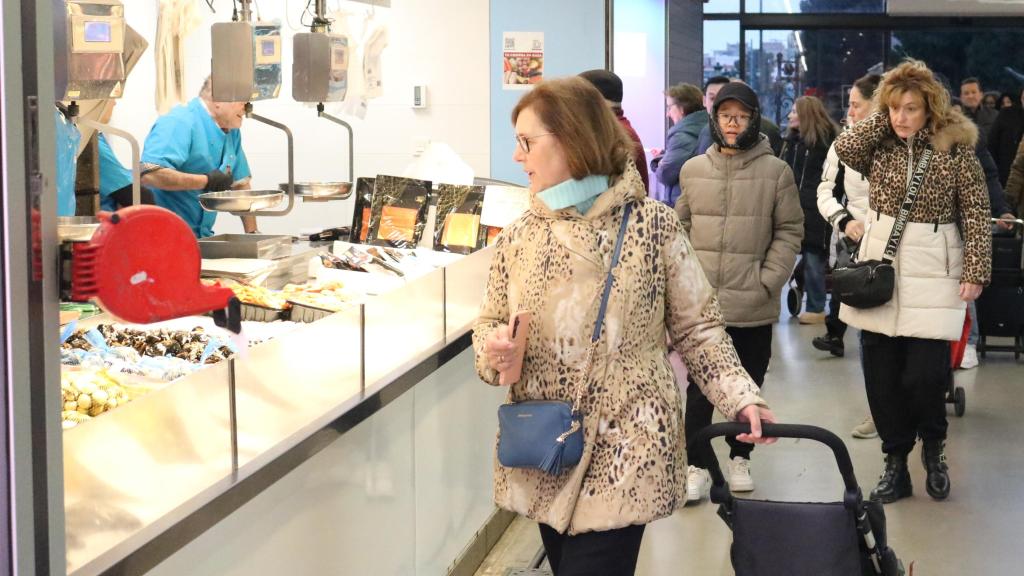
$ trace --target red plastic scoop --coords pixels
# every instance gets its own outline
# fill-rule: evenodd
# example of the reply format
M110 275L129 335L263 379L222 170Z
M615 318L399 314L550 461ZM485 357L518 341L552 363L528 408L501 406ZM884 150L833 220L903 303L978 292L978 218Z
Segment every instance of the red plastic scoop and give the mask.
M200 281L201 257L197 241L185 222L172 212L156 206L143 205L125 208L114 213L99 213L100 226L88 243L76 244L73 251L71 300L82 301L94 298L109 312L126 321L134 323L149 323L214 311L222 311L233 303L234 293L230 288L203 285ZM228 312L229 328L238 333L238 315ZM215 314L219 324L224 321L224 314ZM236 299L232 308L239 309Z

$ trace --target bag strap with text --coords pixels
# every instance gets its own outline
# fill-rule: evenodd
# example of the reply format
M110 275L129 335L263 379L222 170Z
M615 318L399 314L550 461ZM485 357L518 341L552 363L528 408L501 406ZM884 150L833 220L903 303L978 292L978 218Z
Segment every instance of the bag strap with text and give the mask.
M894 260L908 221L910 213L915 203L926 173L934 152L931 146L927 145L924 150L921 157L908 185L907 192L886 245L882 260L890 265Z

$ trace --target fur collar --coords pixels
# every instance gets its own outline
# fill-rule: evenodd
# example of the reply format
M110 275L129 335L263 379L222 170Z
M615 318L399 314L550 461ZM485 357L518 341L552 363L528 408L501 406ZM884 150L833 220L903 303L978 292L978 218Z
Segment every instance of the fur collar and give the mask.
M932 135L930 141L934 149L941 152L948 152L956 145L968 146L972 151L978 142L979 132L975 123L961 113L952 110L949 123Z

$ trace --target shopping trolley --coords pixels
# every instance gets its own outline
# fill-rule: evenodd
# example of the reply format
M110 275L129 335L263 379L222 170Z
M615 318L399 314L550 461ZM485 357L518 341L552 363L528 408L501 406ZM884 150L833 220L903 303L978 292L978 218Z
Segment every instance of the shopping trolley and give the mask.
M749 433L749 424L719 422L703 429L689 442L689 449L703 454L712 478L711 501L720 505L718 513L733 532L731 559L736 576L868 576L901 576L905 574L903 566L893 550L887 546L884 511L880 502L864 500L854 474L852 462L844 444L835 434L816 426L764 424L762 428L765 437L810 439L827 445L834 454L845 485L843 501L830 503L780 502L733 498L709 443L712 439L721 436Z

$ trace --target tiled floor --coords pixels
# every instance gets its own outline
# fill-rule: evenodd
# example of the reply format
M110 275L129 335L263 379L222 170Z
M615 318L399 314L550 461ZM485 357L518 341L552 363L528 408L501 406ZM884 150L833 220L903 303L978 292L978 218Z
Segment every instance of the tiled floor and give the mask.
M967 388L967 412L963 418L954 417L949 405L950 435L947 447L953 493L946 502L932 502L923 489L924 475L917 450L911 457L915 496L886 507L891 544L905 563L916 561L915 576L1019 573L1021 521L1024 516L1024 455L1019 436L1024 429L1019 417L1024 413L1024 360L1015 364L1012 354L991 353L978 369L956 372L957 384ZM810 338L825 330L821 327L800 326L792 319L776 326L773 359L763 392L782 422L815 424L834 431L847 442L859 481L866 495L874 485L883 465L878 440L855 440L848 433L867 414L856 330L846 335L846 357L837 359L811 348ZM706 500L649 526L641 553L637 576L732 575L728 556L731 534ZM757 448L752 459L756 490L750 497L774 500L841 501L842 485L829 451L821 445L782 439L777 445Z
M1020 439L1024 409L1024 360L1016 364L1011 353L991 353L978 369L956 372L957 384L967 389L967 412L963 418L955 417L949 404L950 431L947 452L952 482L952 494L946 502L933 502L924 491L924 475L917 450L910 456L915 495L886 507L890 544L906 564L915 561L915 576L1019 574L1024 512L1024 451ZM859 482L866 495L872 489L883 466L878 440L855 440L848 432L867 415L856 330L846 335L846 356L838 359L810 347L811 337L824 332L823 326L799 326L794 319L776 325L773 358L763 392L782 422L814 424L832 430L848 444ZM716 514L716 506L704 501L648 526L636 576L723 576L733 574L728 555L732 535ZM837 501L842 499L842 484L829 449L807 441L781 440L777 444L755 450L752 460L756 489L749 498L803 501ZM516 532L519 546L536 550L541 542L533 524ZM721 457L728 450L723 441L716 442Z

